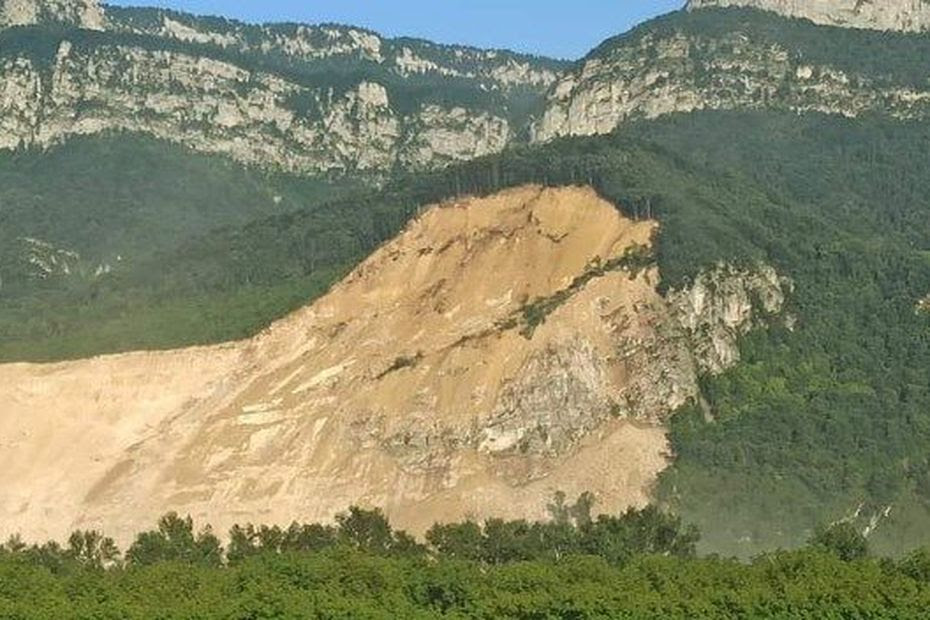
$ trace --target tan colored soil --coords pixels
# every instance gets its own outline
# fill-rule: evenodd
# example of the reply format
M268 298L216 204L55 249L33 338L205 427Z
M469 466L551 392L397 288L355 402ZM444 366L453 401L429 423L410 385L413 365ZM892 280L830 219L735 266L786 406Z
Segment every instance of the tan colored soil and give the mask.
M564 393L613 397L629 387L632 371L615 350L618 329L631 338L651 334L662 319L654 269L635 275L614 271L594 279L551 313L529 338L505 324L528 302L565 289L592 264L622 255L629 246L651 244L655 223L629 221L589 189L523 187L496 195L432 208L314 304L282 320L248 342L160 353L135 353L60 364L0 366L0 537L18 531L28 539L65 538L73 528L101 528L124 543L169 509L187 513L224 531L235 522L286 523L329 519L353 503L384 507L395 524L420 533L434 521L494 515L540 517L553 491L594 491L605 511L647 502L650 486L666 464L667 441L659 421L611 419L586 426L558 448L528 453L517 444L541 422L534 417L538 408L554 408L546 423L574 428L575 420L560 420L558 403L532 400L547 391L546 378L570 377ZM504 429L494 420L510 415Z

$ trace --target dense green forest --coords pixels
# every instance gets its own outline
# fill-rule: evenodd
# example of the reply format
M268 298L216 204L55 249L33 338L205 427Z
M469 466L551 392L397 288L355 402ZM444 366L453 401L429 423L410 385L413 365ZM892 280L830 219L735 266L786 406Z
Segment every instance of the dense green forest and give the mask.
M197 154L163 142L132 135L117 135L95 138L80 138L48 151L24 151L0 155L0 359L51 359L142 347L156 348L200 340L225 340L262 327L270 317L277 316L317 294L338 274L319 270L291 281L285 276L263 286L249 287L247 280L234 290L215 290L208 299L189 287L169 289L176 273L162 269L163 257L175 255L212 231L229 227L236 229L266 217L310 209L362 188L365 180L308 178L249 169L220 157ZM156 290L150 283L162 279L167 282Z
M380 511L353 508L337 517L335 525L293 524L287 528L248 525L232 527L225 548L209 528L197 531L190 517L166 514L153 530L139 534L123 555L112 540L92 530L75 532L66 544L27 545L15 537L0 547L0 617L7 618L495 618L877 618L923 618L930 603L930 552L920 549L897 561L871 557L866 540L847 522L816 531L803 550L763 554L746 563L718 557L696 557L697 530L653 507L593 518L591 498L583 494L573 505L556 496L547 522L492 520L434 525L421 543L393 528Z

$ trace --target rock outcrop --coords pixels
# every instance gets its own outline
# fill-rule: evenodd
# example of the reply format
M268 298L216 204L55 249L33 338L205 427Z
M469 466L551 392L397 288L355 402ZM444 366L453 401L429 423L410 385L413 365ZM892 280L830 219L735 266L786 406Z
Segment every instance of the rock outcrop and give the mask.
M6 27L53 23L86 29L97 30L103 30L105 26L105 19L103 10L97 0L0 0L0 28Z
M783 311L787 295L794 290L792 281L780 275L770 266L761 265L752 270L738 269L728 264L718 264L715 269L701 272L689 287L679 291L671 291L667 298L673 314L689 338L691 352L701 373L716 375L740 361L739 339L752 329L764 325Z
M528 119L511 112L511 98L525 97L527 91L542 94L555 80L562 63L511 53L441 45L409 39L387 39L369 31L344 26L251 25L224 19L200 18L170 11L108 7L106 16L95 0L0 0L0 27L33 25L32 31L9 31L0 56L0 149L44 148L73 136L115 131L138 132L179 143L199 151L229 156L243 163L306 173L366 171L384 172L398 168L432 168L501 151ZM84 29L68 33L61 25Z
M504 51L479 49L465 46L445 45L410 38L390 39L370 30L340 25L280 24L255 25L226 19L205 19L173 11L129 9L110 7L108 25L113 31L214 46L226 50L264 57L281 57L305 63L323 60L361 61L371 63L404 77L432 75L474 82L488 91L499 91L513 88L544 89L552 84L566 63Z
M120 45L77 45L63 39L53 60L42 62L25 55L0 59L0 149L49 146L73 136L116 131L139 132L181 144L196 150L227 155L243 163L309 172L391 169L395 166L428 167L496 152L505 147L511 132L508 120L480 110L425 104L407 113L400 113L382 84L364 81L340 93L332 87L312 88L271 73L249 70L230 62L181 52Z
M785 16L807 19L819 24L843 27L912 32L923 32L930 29L930 4L925 0L688 0L688 9L693 10L711 7L748 7L775 12Z
M0 365L0 537L17 530L29 538L60 538L76 527L104 529L123 540L169 509L190 514L223 530L238 521L328 520L351 504L382 506L398 525L420 532L434 521L488 516L541 517L552 492L595 491L605 511L647 502L650 486L669 459L663 424L673 410L698 396L698 375L722 370L738 358L737 337L781 310L789 286L770 269L742 270L722 265L698 277L693 286L664 297L656 290L660 277L649 251L658 226L653 221L630 221L589 189L525 187L482 198L433 207L313 305L277 323L250 341L170 352L125 354L56 365Z
M699 110L779 110L800 113L815 112L854 117L874 113L905 119L922 119L930 116L930 89L924 84L860 69L848 63L841 67L825 63L766 34L765 29L745 29L739 25L728 31L705 35L697 28L687 28L687 16L677 16L683 27L651 30L648 26L609 42L560 79L548 94L545 112L533 127L534 140L542 142L558 137L609 133L625 122ZM876 36L867 32L858 36Z
M0 149L44 148L74 136L116 131L138 132L179 143L199 151L225 155L247 164L307 173L366 171L384 172L398 168L431 168L500 151L527 120L510 112L509 100L535 91L541 95L555 80L562 63L512 53L442 45L410 39L388 39L363 29L328 25L252 25L219 18L200 18L170 11L108 7L106 16L96 0L0 0L0 27L34 25L33 32L11 32L0 58ZM46 25L62 25L85 29L71 34Z

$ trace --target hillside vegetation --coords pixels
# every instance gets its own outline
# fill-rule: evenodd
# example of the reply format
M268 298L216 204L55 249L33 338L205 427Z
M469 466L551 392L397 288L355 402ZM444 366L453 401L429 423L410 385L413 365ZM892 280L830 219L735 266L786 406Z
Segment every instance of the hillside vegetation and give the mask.
M147 283L179 276L164 267L164 257L172 256L210 232L227 227L238 228L263 217L289 213L334 199L362 182L275 174L249 169L219 157L194 154L182 148L142 137L120 134L107 137L77 139L51 150L0 154L0 359L51 359L120 350L182 344L193 339L228 339L240 333L223 327L228 320L255 330L269 317L286 311L320 289L314 282L322 276L308 274L303 285L289 282L284 291L271 286L224 292L223 313L190 325L193 315L206 311L220 298L201 302L196 291L186 287L164 297ZM195 274L184 274L185 281L204 279ZM326 274L326 284L335 276Z

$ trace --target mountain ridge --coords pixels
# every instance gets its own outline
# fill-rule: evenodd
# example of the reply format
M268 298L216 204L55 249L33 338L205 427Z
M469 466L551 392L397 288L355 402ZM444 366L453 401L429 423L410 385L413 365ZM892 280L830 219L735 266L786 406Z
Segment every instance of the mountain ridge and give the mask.
M924 32L930 29L930 5L924 0L688 0L687 10L698 10L710 7L724 8L731 7L750 7L774 12L787 17L807 19L818 24L842 27L907 32Z
M532 127L533 141L546 142L557 137L603 134L631 121L707 109L786 110L797 113L828 113L851 118L880 113L901 119L922 119L930 116L930 91L925 83L928 69L923 59L930 48L925 36L911 33L892 33L827 27L752 8L708 8L668 14L604 42L549 89L545 111ZM850 49L860 50L851 57Z
M0 0L0 28L16 26L33 25L43 23L53 23L95 30L103 30L106 25L104 11L98 0Z
M0 99L0 121L4 130L0 148L47 147L70 137L117 130L134 131L177 142L203 152L218 153L247 164L302 172L355 171L385 174L396 168L434 167L499 151L524 128L531 107L565 63L510 52L431 44L410 39L385 39L375 33L351 27L292 25L259 26L150 9L107 8L104 22L75 17L84 4L54 5L55 14L48 18L47 4L32 2L32 12L13 21L19 27L0 30L3 41L0 74L9 85Z

